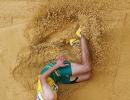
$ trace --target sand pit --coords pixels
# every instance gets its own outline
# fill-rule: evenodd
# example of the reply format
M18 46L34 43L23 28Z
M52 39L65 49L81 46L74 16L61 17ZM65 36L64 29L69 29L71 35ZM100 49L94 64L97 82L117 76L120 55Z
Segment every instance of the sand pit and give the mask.
M21 83L22 87L19 88L23 89L30 94L29 100L35 99L36 94L37 76L40 70L49 60L54 59L57 55L61 54L67 56L69 60L76 62L80 62L80 47L75 47L73 48L68 44L65 43L71 38L76 38L76 35L74 34L80 25L86 37L89 41L89 46L91 55L93 70L93 76L91 80L79 84L69 85L60 85L59 94L59 100L102 100L100 99L107 100L130 100L129 92L130 88L129 79L130 72L129 74L130 67L129 69L129 46L128 48L129 43L130 35L129 36L130 31L129 27L130 23L130 2L121 0L120 1L106 0L62 0L47 0L45 1L36 1L44 4L45 5L39 5L39 9L32 16L32 20L25 22L27 23L24 30L25 31L21 30L21 34L26 38L27 42L18 47L20 49L17 53L17 59L15 54L14 61L16 58L16 62L13 63L13 70L11 74L18 83ZM0 57L3 59L3 56ZM17 42L18 40L14 41Z

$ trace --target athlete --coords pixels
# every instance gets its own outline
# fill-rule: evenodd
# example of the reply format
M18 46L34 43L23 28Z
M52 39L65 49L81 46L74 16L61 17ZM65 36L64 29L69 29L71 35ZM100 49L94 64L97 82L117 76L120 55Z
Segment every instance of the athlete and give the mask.
M76 34L80 36L81 54L82 54L81 59L81 63L76 63L68 61L62 56L58 56L55 60L50 61L41 71L38 82L38 88L37 92L38 92L37 96L37 100L57 100L57 97L58 85L56 85L60 83L65 84L69 84L78 83L90 79L91 75L91 66L90 55L89 53L87 41L83 34L78 30Z

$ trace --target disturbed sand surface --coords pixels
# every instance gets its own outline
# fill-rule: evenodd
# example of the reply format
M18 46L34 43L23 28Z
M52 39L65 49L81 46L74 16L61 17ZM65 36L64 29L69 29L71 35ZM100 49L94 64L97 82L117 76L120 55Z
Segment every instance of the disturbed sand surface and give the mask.
M54 59L57 55L61 54L67 56L69 60L73 61L80 62L80 47L72 47L65 42L73 37L77 38L74 33L80 25L86 37L89 41L89 44L92 61L93 71L93 76L91 80L79 84L67 85L60 85L59 96L59 100L130 100L130 68L129 64L130 56L129 49L130 41L130 1L128 0L78 0L46 0L42 1L34 0L20 0L22 1L15 0L5 1L1 0L0 3L0 68L1 71L0 76L1 79L0 84L1 89L0 92L0 99L11 100L23 100L24 98L27 100L35 100L37 76L39 71L50 59Z

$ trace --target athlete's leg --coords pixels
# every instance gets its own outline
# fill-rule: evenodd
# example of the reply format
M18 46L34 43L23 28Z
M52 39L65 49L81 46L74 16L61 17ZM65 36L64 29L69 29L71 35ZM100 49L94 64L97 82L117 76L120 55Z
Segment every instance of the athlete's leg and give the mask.
M75 80L77 78L77 80L75 82L82 82L83 81L89 80L91 76L91 72L88 72L87 74L81 74L76 76L72 76L70 79L72 81L72 80ZM78 78L77 77L78 77Z
M90 56L88 46L88 42L84 36L82 34L81 36L81 51L82 57L81 55L82 64L85 65L86 65L91 68L90 63Z
M72 73L73 76L83 74L90 74L91 72L91 67L90 56L87 44L87 42L86 38L82 35L81 38L80 43L81 41L81 53L82 55L81 60L82 60L81 64L75 63L71 63Z

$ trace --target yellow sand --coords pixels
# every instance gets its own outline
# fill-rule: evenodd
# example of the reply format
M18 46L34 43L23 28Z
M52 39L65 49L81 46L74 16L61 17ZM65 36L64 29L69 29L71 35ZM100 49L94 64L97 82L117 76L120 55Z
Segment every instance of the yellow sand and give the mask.
M38 0L5 0L0 0L0 71L1 69L0 78L0 99L9 100L35 100L36 93L36 89L37 77L39 71L50 59L54 59L57 55L61 54L67 56L69 60L76 62L80 62L80 47L75 47L73 48L65 42L72 38L76 37L75 33L79 26L80 25L86 37L89 41L89 44L92 61L93 72L93 76L89 81L78 84L68 85L60 85L59 94L59 100L130 100L130 62L129 64L130 56L130 49L129 45L130 35L130 4L129 0L64 0L46 0L42 1Z

